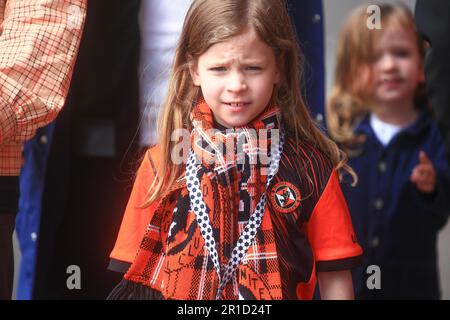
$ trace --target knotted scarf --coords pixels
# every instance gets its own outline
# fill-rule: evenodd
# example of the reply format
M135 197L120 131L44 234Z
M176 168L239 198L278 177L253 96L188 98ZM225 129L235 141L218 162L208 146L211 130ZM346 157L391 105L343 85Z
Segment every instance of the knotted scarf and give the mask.
M184 181L179 188L175 188L160 200L141 245L135 260L126 275L125 279L146 285L161 292L165 298L180 299L238 299L241 295L239 282L236 274L258 230L266 208L266 191L271 180L278 170L284 139L284 132L280 125L280 112L277 106L269 104L260 115L245 126L231 129L224 128L215 122L211 110L204 100L200 99L191 112L191 120L193 127L191 134L191 149L187 163Z

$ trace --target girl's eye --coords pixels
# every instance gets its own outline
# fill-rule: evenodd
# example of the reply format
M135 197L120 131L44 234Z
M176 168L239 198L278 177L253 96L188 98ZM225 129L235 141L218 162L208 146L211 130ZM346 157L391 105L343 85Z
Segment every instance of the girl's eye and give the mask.
M224 67L213 67L209 69L210 71L221 72L226 71L226 68Z
M253 71L259 71L263 68L256 66L249 66L245 68L248 70Z
M410 51L406 49L398 49L393 52L395 56L400 57L409 57L410 55Z

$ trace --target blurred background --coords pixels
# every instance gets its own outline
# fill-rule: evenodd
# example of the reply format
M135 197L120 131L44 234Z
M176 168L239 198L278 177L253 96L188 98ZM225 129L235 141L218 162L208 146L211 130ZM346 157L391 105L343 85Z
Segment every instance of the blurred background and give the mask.
M131 185L133 169L141 152L146 145L153 143L154 138L151 134L139 132L137 126L145 126L149 117L156 117L155 109L142 108L149 100L154 99L156 105L164 89L163 75L169 68L156 68L170 64L171 58L170 51L156 62L152 56L154 48L146 47L145 35L155 29L149 24L142 24L144 14L156 16L164 11L152 10L146 12L153 1L132 1L124 8L120 8L119 1L106 1L98 0L89 2L88 15L84 37L67 105L57 121L56 129L59 135L63 135L62 124L72 123L71 144L76 151L60 149L62 145L67 145L67 141L54 141L52 148L65 154L76 154L72 159L70 168L65 168L66 176L70 178L73 193L89 179L88 175L103 168L105 175L91 190L99 189L102 185L107 188L111 182L120 185L109 195L105 195L103 200L85 195L81 204L74 209L74 203L69 201L58 208L47 207L46 218L52 217L52 212L59 212L65 208L71 212L90 210L95 214L100 209L86 209L89 204L110 199L108 208L114 208L113 220L107 224L108 214L100 215L94 225L97 231L87 231L81 253L70 241L70 237L82 237L83 227L90 220L74 221L66 217L59 220L59 227L46 232L54 236L41 241L52 244L53 254L43 254L42 258L50 261L63 252L65 258L59 263L47 263L44 268L38 258L39 268L35 271L32 265L26 264L29 271L20 270L22 255L15 233L15 285L13 297L21 299L32 298L101 298L103 292L92 290L92 297L65 292L54 284L43 290L48 278L34 279L35 293L29 288L18 295L17 283L21 274L23 283L33 286L29 279L34 278L33 271L39 277L39 270L44 270L41 274L50 274L62 265L77 264L83 265L83 260L87 265L94 263L106 273L107 256L99 260L87 260L82 255L95 255L97 246L93 237L89 238L89 234L101 233L101 226L105 225L116 232ZM314 22L323 22L325 95L331 86L335 64L335 50L338 33L345 17L355 7L368 2L357 0L322 0L323 15L310 15ZM442 299L450 299L450 223L439 234L439 260ZM116 131L115 141L121 133L120 142L109 149L96 150L95 146L77 147L77 140L89 134L92 123L107 137L111 130ZM97 121L100 115L108 114L111 107L114 111L114 117L118 118L128 116L129 120L112 129L108 121ZM178 24L172 25L173 33L180 29L187 1L175 0L181 2L176 13ZM90 121L74 121L87 113L88 105L106 106L99 108L95 115L88 117ZM108 250L116 234L111 234L101 250ZM39 232L31 229L26 231L36 244ZM112 275L101 281L116 283L120 275ZM319 121L323 118L323 106L313 112ZM168 44L168 51L172 50L177 37L172 34ZM403 0L413 11L416 0ZM113 61L118 65L113 71L104 72ZM42 144L47 133L42 133L35 139ZM120 89L136 87L127 91L128 96L121 96ZM107 81L112 77L121 78L113 85ZM69 260L68 253L72 250L79 253ZM141 31L148 27L139 37L138 22L141 18ZM65 272L59 272L58 281L64 281ZM114 177L106 177L106 170L114 171ZM93 53L91 49L101 45L101 51ZM137 53L139 45L141 56L139 64ZM71 230L65 236L61 235L62 230ZM81 100L76 98L77 94L88 98ZM138 111L139 107L143 110L139 121ZM79 163L85 165L91 169L80 168ZM98 279L83 280L95 283ZM105 7L110 7L109 12L103 12ZM372 5L382 1L371 1ZM127 57L127 63L120 56ZM62 236L60 247L55 241L60 241ZM128 105L121 110L120 105ZM114 15L119 17L112 22ZM119 198L118 194L126 194ZM64 226L61 230L57 230L60 226ZM93 251L88 252L92 245ZM155 89L158 84L161 88ZM74 164L74 159L79 162ZM79 180L84 176L85 180Z

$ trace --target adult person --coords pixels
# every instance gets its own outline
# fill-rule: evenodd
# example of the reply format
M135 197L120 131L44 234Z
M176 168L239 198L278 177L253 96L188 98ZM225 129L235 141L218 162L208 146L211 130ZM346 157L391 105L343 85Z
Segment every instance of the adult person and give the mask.
M425 59L425 77L427 89L444 142L446 147L447 157L450 161L450 93L449 89L450 81L450 63L448 56L450 49L450 41L448 36L450 29L450 2L437 0L417 0L415 10L415 19L420 33L429 45Z
M0 299L11 299L14 264L13 259L12 239L19 198L19 175L22 164L22 154L23 142L31 138L37 129L52 121L64 105L76 58L84 21L86 8L86 0L45 1L41 0L26 1L14 0L0 0L0 7L0 262Z

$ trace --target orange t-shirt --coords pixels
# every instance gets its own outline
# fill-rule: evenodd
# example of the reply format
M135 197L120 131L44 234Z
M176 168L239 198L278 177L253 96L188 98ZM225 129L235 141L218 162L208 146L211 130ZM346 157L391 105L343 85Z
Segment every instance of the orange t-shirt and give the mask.
M267 191L267 202L261 225L236 275L236 283L240 286L239 291L245 293L244 299L311 299L316 285L316 272L346 270L358 265L363 251L356 240L349 212L339 184L339 180L330 160L307 143L295 144L292 139L286 139L279 169ZM187 205L184 213L177 212L177 216L172 213L178 199L189 199L188 193L182 188L177 196L172 197L163 217L153 217L158 202L145 209L138 208L145 200L150 185L155 176L159 152L157 147L148 151L140 167L111 258L128 264L132 263L139 249L146 260L133 263L125 278L151 287L162 292L167 299L206 299L215 298L210 288L216 272L208 257L198 225L193 233L188 227L178 229L174 238L179 249L172 253L165 251L170 224L183 216L183 225L195 227L195 214Z

